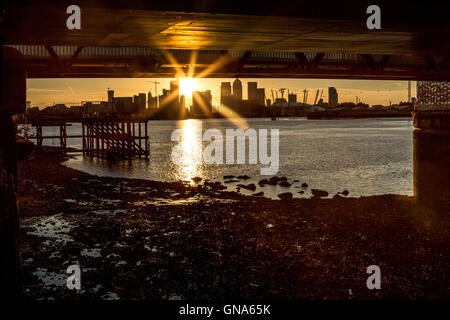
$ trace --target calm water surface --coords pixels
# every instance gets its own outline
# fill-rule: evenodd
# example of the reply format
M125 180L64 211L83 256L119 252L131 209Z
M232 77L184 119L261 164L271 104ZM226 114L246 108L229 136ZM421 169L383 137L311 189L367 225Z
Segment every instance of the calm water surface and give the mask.
M273 197L282 192L292 192L295 197L308 197L312 195L307 190L303 196L297 193L303 189L295 188L305 181L311 188L326 190L332 195L345 189L349 190L351 196L386 194L397 194L412 195L413 144L412 135L413 129L411 119L402 118L392 119L307 120L303 118L286 118L275 121L254 118L245 120L248 126L255 129L279 129L280 134L279 147L279 171L277 175L288 177L289 181L301 180L289 188L274 186L259 187L256 182L267 177L260 174L261 165L218 165L196 164L189 160L201 151L201 146L195 143L195 128L202 127L203 131L209 128L218 128L225 136L225 128L236 128L236 124L224 119L172 121L149 121L150 149L150 160L142 159L112 163L96 159L85 159L79 156L66 162L66 166L101 176L111 176L166 181L189 180L193 177L198 176L211 180L223 181L223 175L240 175L245 174L252 177L244 183L254 183L258 186L256 192L263 191L267 197ZM178 128L182 128L184 136L181 143L186 159L184 165L175 165L171 160L172 147L178 142L171 142L171 133ZM81 148L81 139L68 139L68 146ZM81 124L74 124L68 129L68 133L81 133ZM44 135L53 135L52 128L45 128ZM47 140L47 145L58 145L58 141ZM235 191L237 183L230 183L228 188ZM242 189L243 193L252 193Z

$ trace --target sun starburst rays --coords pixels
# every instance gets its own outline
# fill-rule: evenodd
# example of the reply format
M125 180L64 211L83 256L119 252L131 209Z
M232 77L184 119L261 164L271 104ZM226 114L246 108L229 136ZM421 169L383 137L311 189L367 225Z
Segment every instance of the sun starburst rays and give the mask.
M205 116L212 117L212 113L200 95L196 94L199 86L198 79L205 78L224 67L232 62L232 57L228 54L224 54L213 63L208 66L197 74L196 71L198 52L194 50L191 54L189 63L187 66L183 67L169 51L165 51L165 55L168 61L173 67L175 72L175 76L179 81L180 86L179 93L185 95L185 97L191 96L194 101L198 104ZM230 107L222 104L217 110L221 115L238 127L244 129L248 128L248 124L242 116ZM176 97L172 94L161 102L161 106L165 106ZM187 73L185 71L187 67Z

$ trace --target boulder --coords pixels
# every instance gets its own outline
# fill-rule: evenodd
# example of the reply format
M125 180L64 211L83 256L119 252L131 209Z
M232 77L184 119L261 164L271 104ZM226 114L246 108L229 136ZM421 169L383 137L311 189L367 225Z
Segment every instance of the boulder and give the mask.
M241 187L241 188L253 191L257 190L256 189L256 188L255 184L251 183L253 184L243 185L241 184L237 185Z
M279 185L283 187L289 187L292 185L288 182L286 181L283 181L279 182Z
M278 194L278 197L283 200L288 200L293 198L293 194L289 192L284 193Z
M316 189L311 189L311 191L314 197L326 197L328 196L328 192L322 190Z
M300 185L304 188L307 188L308 186L308 184L306 183L302 183L302 185Z

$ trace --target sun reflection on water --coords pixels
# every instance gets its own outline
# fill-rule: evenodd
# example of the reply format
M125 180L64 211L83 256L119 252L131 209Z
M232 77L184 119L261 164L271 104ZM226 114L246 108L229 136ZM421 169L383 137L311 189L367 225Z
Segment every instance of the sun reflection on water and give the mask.
M202 124L201 120L191 120L178 121L177 125L182 131L181 141L179 142L181 147L180 154L176 155L180 158L180 164L176 164L176 176L179 180L188 181L192 184L195 184L191 179L195 177L203 177L202 148Z

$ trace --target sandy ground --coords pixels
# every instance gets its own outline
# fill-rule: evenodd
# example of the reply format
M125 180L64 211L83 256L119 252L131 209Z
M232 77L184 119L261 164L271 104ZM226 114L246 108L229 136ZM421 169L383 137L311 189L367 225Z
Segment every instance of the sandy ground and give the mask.
M26 299L82 299L89 300L112 299L227 299L234 298L257 299L424 299L449 298L449 217L441 217L418 206L412 197L392 195L352 198L336 196L332 199L306 199L274 200L222 191L222 184L202 181L197 184L154 182L150 181L92 176L60 165L64 157L57 154L35 154L21 163L18 194L20 207L24 290ZM66 286L66 268L74 263L81 267L81 290L69 290ZM369 290L366 285L368 265L378 265L381 269L381 290Z

